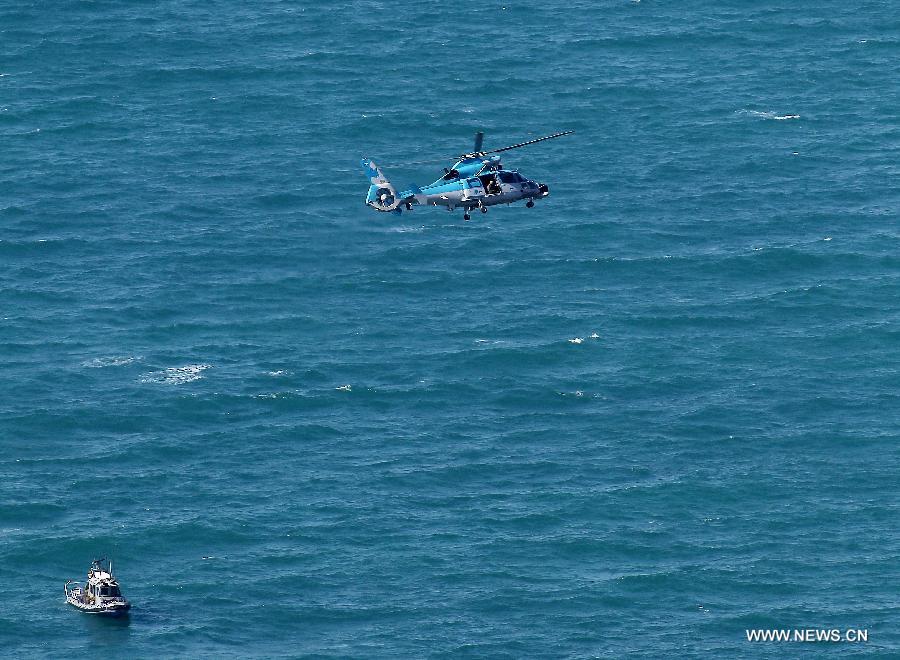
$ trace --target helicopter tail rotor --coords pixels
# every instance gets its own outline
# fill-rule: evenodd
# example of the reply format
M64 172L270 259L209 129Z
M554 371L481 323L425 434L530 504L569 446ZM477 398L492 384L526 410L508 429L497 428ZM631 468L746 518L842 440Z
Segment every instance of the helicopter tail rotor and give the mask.
M368 159L362 159L361 163L364 173L370 178L371 184L365 203L380 211L387 212L396 210L404 201L376 163Z

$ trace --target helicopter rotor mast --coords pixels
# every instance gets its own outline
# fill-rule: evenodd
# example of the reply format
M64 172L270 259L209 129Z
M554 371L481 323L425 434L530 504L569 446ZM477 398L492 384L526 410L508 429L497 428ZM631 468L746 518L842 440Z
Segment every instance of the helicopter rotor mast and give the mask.
M483 147L484 132L480 131L475 134L474 148L473 153L477 153L481 151L482 145Z

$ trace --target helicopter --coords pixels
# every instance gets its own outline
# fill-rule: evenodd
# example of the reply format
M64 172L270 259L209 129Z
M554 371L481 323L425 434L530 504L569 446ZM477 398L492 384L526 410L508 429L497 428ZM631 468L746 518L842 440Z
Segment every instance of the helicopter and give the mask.
M477 208L483 213L487 213L488 207L527 199L526 207L532 208L536 199L541 199L549 195L549 186L526 178L517 172L503 169L499 153L571 134L575 131L565 131L493 150L482 150L484 132L476 132L473 151L456 157L454 166L444 169L444 174L432 184L421 187L413 185L407 190L398 192L375 162L367 158L360 160L365 175L372 181L364 204L382 212L402 213L402 208L411 211L413 205L443 206L452 211L457 207L463 207L465 220L471 220L470 211Z

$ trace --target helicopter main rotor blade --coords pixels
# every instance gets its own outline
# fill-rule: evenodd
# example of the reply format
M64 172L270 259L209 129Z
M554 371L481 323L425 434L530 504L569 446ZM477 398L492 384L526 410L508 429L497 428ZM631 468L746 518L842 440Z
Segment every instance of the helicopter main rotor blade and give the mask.
M575 132L570 130L543 137L497 149L490 150L482 153L498 153L517 148L529 145L546 140L552 139L574 133Z
M574 133L574 131L570 130L538 138L524 142L500 148L486 151L480 150L483 143L484 133L480 131L476 133L474 145L475 149L473 152L461 155L455 158L461 159L470 158L477 158L487 154L504 152L509 150L526 146L546 140L553 139ZM400 167L411 165L431 164L435 163L446 162L446 159L428 159L430 160L413 161L385 164L381 166L386 167Z

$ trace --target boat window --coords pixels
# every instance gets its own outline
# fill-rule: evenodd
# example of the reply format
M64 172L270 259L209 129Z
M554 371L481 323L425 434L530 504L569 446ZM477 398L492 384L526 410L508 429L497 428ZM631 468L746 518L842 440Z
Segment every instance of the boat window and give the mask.
M499 174L500 178L503 183L513 183L517 182L514 174L513 173L501 171Z
M117 586L113 586L109 588L109 595L114 597L118 597L122 595L121 594L120 590Z
M108 587L101 587L100 591L100 595L103 596L108 596L110 595L109 591L110 591Z

